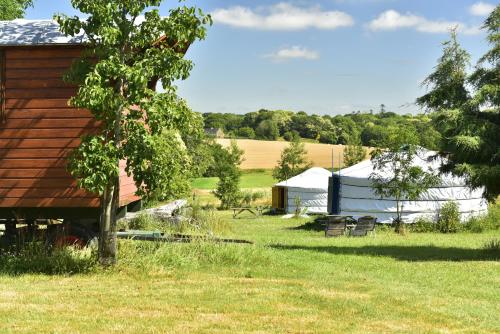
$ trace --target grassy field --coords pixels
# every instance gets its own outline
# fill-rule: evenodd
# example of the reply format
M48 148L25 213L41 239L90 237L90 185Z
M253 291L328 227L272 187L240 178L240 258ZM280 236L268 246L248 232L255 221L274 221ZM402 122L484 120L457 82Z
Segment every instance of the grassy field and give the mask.
M253 241L254 245L222 244L199 242L188 244L161 244L120 241L120 263L115 269L103 271L94 267L85 253L46 260L45 265L31 266L28 258L3 257L0 261L0 326L2 333L65 333L69 332L128 333L285 333L496 333L500 332L500 264L498 251L486 250L483 245L499 236L497 231L480 234L412 234L401 236L389 231L378 231L375 237L325 239L320 226L311 221L271 217L231 219L228 212L214 214L224 228L219 234ZM58 268L59 275L50 275L51 268ZM13 268L17 268L17 275L12 275Z
M242 172L240 187L245 189L252 188L269 188L273 186L277 181L273 178L272 174L272 170L251 170ZM207 190L211 190L215 189L219 178L213 177L208 178L197 178L192 181L192 185L193 189Z
M290 144L284 141L264 141L244 139L238 139L237 142L239 147L244 150L244 160L241 166L242 169L271 169L275 167L280 157L282 150ZM344 146L340 145L333 145L314 143L304 143L308 153L307 156L314 166L328 168L332 168L332 154L333 152L334 165L337 169L342 158ZM224 146L229 146L231 140L227 139L217 139L217 142Z

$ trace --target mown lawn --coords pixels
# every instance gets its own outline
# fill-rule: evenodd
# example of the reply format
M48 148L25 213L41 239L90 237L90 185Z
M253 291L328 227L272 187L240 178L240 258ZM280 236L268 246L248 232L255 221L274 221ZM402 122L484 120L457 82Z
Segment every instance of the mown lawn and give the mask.
M66 275L46 275L43 270L33 273L22 272L15 276L7 274L17 260L0 266L0 333L65 333L70 332L131 333L375 333L387 332L408 333L500 333L500 253L483 249L486 242L500 237L497 231L480 234L412 234L401 236L389 231L379 231L375 237L324 239L320 226L306 220L284 220L274 217L231 219L229 212L224 212L220 218L227 227L221 235L254 241L254 245L224 244L198 242L191 244L160 244L125 241L120 242L121 261L114 270L91 269L84 273L71 274L70 263Z
M272 170L251 170L242 172L240 187L243 188L262 188L271 187L277 182L272 176ZM192 181L192 185L193 189L207 190L211 190L215 189L219 178L213 177L209 177L207 178L197 178Z

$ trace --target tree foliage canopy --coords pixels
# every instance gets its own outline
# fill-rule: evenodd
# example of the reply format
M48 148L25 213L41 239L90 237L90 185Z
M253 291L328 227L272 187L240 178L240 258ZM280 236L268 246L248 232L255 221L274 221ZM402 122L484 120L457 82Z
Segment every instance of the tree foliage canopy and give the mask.
M161 17L158 10L149 6L159 6L162 1L154 0L126 1L116 0L101 2L86 0L72 0L73 7L90 16L85 20L61 15L55 16L63 32L73 36L83 31L88 41L87 58L75 63L67 79L80 84L78 95L71 99L71 104L76 107L89 109L102 124L102 132L84 137L71 162L71 170L84 188L102 195L107 184L118 177L118 161L125 159L127 173L132 173L140 194L155 194L163 198L171 191L165 188L171 175L162 171L186 168L190 165L183 159L174 160L162 153L166 150L181 152L185 148L181 138L201 130L193 126L202 124L196 120L198 116L189 109L186 103L177 96L173 81L187 78L193 65L189 60L184 59L184 53L192 42L205 37L205 25L210 19L194 8L183 7L172 9L168 17ZM159 79L165 92L158 93L154 89ZM178 134L178 139L164 141L172 138Z
M432 171L427 171L420 167L413 164L413 160L419 152L419 147L415 145L409 144L400 146L396 143L387 150L377 150L372 155L372 161L374 169L370 177L375 193L383 198L395 198L397 209L395 220L395 227L398 232L402 224L403 204L404 200L415 201L428 189L438 183L439 179L437 175Z
M0 0L0 20L12 20L23 17L27 8L33 5L33 0Z
M184 54L192 42L206 38L206 24L211 23L211 19L196 8L183 6L171 9L167 18L159 15L160 0L111 0L105 1L83 0L71 0L73 7L88 17L84 19L59 15L54 16L62 32L71 36L83 33L86 40L86 51L83 58L74 63L65 79L79 85L78 94L70 100L71 106L88 109L101 124L99 132L84 136L79 147L72 154L69 166L70 171L82 187L101 196L99 259L102 264L108 265L116 263L116 214L119 201L119 179L120 161L125 161L127 173L133 176L139 195L161 199L177 196L186 192L191 165L184 139L199 136L201 121L176 94L175 80L187 79L193 65L191 61L184 59ZM158 93L155 89L159 80L164 92Z
M423 105L434 111L434 119L436 127L442 134L443 139L441 149L449 157L449 162L442 170L468 177L469 182L472 187L486 186L486 196L492 199L500 194L500 135L500 4L494 10L486 20L483 28L487 31L491 48L479 61L473 73L464 82L462 73L460 82L462 86L461 90L465 90L467 82L471 84L472 90L465 100L456 96L454 101L448 102L448 97L437 96L433 103L423 98ZM433 81L434 91L442 91L447 88L446 84L439 80ZM463 63L456 57L450 60L453 64L448 67L462 69ZM457 44L453 34L450 43ZM445 47L444 52L445 56L449 49ZM449 72L448 76L453 76L453 72ZM443 67L439 63L438 68Z
M432 89L421 97L417 98L417 104L430 110L441 109L452 109L461 107L469 98L469 94L465 86L467 81L467 70L470 65L470 55L466 50L462 49L457 40L456 30L452 30L450 40L443 42L443 54L440 58L434 72L429 75L423 82L422 85Z
M434 150L439 149L440 135L434 127L429 116L423 114L417 115L401 115L386 111L380 113L366 112L354 112L349 114L332 116L326 115L310 115L304 112L295 112L280 110L267 110L263 109L256 112L251 112L243 115L224 113L205 113L203 116L206 128L222 128L229 138L243 138L267 140L281 137L290 142L295 137L317 140L321 143L346 145L352 143L360 143L365 146L388 147L389 132L403 128L417 134L419 145Z
M295 140L290 143L291 144L282 151L280 159L277 166L273 169L273 177L279 181L283 181L289 178L297 175L301 173L307 169L311 167L311 163L307 160L305 146L300 140Z
M239 167L242 162L243 151L237 145L236 141L231 141L229 148L224 148L219 144L212 145L214 158L213 175L219 178L216 189L213 193L221 201L221 208L226 209L237 206L242 197L242 194L239 186L241 175L241 171Z

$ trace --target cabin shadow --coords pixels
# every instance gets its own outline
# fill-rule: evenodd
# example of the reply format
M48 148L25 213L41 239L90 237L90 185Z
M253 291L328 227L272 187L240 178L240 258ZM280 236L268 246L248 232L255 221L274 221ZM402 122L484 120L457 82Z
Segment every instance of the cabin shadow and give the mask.
M360 247L338 246L311 246L285 245L275 244L270 247L280 250L302 250L337 255L352 255L382 257L390 257L402 261L416 262L437 261L450 261L454 262L473 261L500 261L500 252L481 249L473 249L454 247L420 246L373 245Z

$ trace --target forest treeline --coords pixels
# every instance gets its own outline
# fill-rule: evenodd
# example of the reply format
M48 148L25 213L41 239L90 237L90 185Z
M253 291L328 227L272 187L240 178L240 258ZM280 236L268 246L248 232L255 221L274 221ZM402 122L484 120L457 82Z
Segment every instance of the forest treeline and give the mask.
M439 132L434 128L430 116L426 114L407 114L403 115L388 111L382 105L379 112L354 112L350 114L333 116L327 115L310 115L302 111L296 112L281 110L269 110L263 109L245 114L217 113L203 113L205 128L219 128L223 130L227 138L244 138L264 140L277 140L281 138L289 141L296 137L309 139L328 144L359 145L378 147L385 147L393 134L403 132L412 137L418 138L418 144L429 149L438 149L441 137Z

